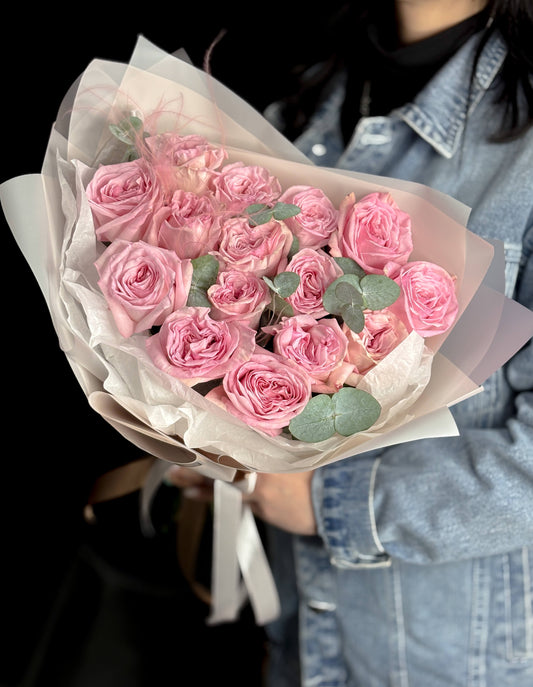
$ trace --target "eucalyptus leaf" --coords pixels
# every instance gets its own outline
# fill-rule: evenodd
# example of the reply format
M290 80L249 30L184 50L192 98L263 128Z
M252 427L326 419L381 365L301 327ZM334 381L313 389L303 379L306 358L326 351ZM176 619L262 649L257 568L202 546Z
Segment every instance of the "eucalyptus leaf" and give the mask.
M342 312L344 305L335 295L335 289L328 288L323 295L322 299L322 303L325 310L330 314L340 316Z
M290 250L289 251L288 258L290 259L295 256L298 252L300 248L300 244L299 240L297 236L293 235L293 239Z
M255 226L266 223L273 219L280 221L296 215L301 211L298 206L286 203L278 202L273 206L270 206L266 204L253 204L247 207L245 211L250 217L250 223Z
M344 387L332 396L332 401L334 408L335 428L336 432L344 436L349 436L366 430L373 426L379 418L381 411L381 407L378 401L370 394L363 390L351 387Z
M361 292L360 279L356 274L345 274L336 279L332 284L336 287L340 284L350 284L353 288L359 292Z
M346 305L353 304L360 300L354 294L354 292L360 292L359 279L356 275L348 274L335 279L326 289L322 299L323 305L326 311L334 315L341 315L342 311ZM340 289L337 288L342 285Z
M215 257L211 255L204 255L192 260L193 270L192 283L200 288L206 289L216 282L219 269L219 264Z
M274 291L272 301L270 307L275 314L280 317L292 317L294 314L294 310L290 303L282 298L279 294Z
M188 296L187 301L187 306L192 307L211 307L211 303L208 298L206 291L197 287L198 286L191 285Z
M129 146L125 152L125 153L122 159L123 162L130 162L139 158L140 157L136 147L134 146Z
M252 226L256 226L267 222L271 219L272 215L272 211L267 204L256 203L245 208L244 212L248 214L250 217L249 221Z
M277 293L277 288L273 281L268 276L264 275L262 278L269 287L273 292Z
M274 206L272 211L274 219L281 221L288 218L298 215L301 211L300 207L294 204L287 203L277 202Z
M362 292L354 284L342 278L337 283L335 287L335 294L338 300L345 305L362 306L364 302Z
M300 284L300 276L296 273L288 271L279 273L274 278L274 283L276 294L277 292L281 298L286 298L294 293Z
M207 295L207 291L209 287L215 283L218 275L219 267L218 261L212 255L204 255L192 260L193 272L190 288L187 301L187 305L193 307L212 307Z
M260 212L250 216L250 223L254 226L265 224L269 222L272 218L272 210L266 210L261 212Z
M331 397L326 394L321 394L311 398L301 413L291 420L289 424L289 430L294 438L307 442L319 442L328 439L335 433L334 420L334 407Z
M111 133L121 141L129 145L134 145L137 137L137 133L142 129L143 123L141 119L135 116L123 119L119 124L111 124L109 126Z
M268 207L266 204L261 203L257 203L249 206L243 210L248 214L254 214L259 212L262 211Z
M362 267L356 262L353 259L345 257L335 257L334 260L341 268L345 274L352 274L358 276L360 279L364 277L366 273Z
M332 395L320 394L312 397L300 414L290 421L289 430L294 438L307 442L318 442L326 440L337 433L343 436L349 436L368 429L378 420L381 412L381 407L378 401L370 394L362 390L351 387L344 387Z
M380 310L387 307L395 302L399 296L401 291L399 286L395 281L384 275L380 275L370 274L361 279L360 283L366 307L371 310Z
M348 328L356 333L362 332L365 324L365 316L362 307L348 305L344 306L340 314L344 322Z

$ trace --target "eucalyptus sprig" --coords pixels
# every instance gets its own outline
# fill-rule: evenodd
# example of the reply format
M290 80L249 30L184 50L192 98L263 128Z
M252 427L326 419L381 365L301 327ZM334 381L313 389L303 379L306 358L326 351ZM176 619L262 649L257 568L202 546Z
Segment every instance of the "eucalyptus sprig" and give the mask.
M394 303L400 295L400 287L395 281L384 275L366 274L356 262L348 258L336 258L345 273L332 282L325 291L323 298L323 304L326 311L341 318L351 330L357 333L364 329L364 310L380 310Z
M280 317L285 316L290 317L294 315L294 310L286 298L295 292L300 282L300 276L293 272L288 271L276 274L271 280L268 276L263 276L263 280L267 283L272 293L272 302L270 307L274 314Z
M312 397L301 413L291 420L289 424L289 431L295 439L307 442L318 442L326 440L337 433L343 436L349 436L368 429L378 420L381 412L381 407L378 401L369 393L355 387L344 387L332 394L319 394Z
M297 215L302 211L297 205L281 202L277 202L273 205L263 204L259 203L253 204L247 207L245 211L249 216L249 222L254 226L267 223L273 219L281 221Z

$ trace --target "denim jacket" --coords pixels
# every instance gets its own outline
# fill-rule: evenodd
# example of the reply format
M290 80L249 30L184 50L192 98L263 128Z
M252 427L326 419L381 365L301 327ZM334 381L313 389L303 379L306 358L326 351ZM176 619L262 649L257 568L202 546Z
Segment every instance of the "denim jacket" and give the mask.
M484 384L485 391L457 405L453 411L461 436L417 441L345 459L314 472L312 492L319 536L292 538L296 575L295 583L281 544L288 543L283 532L273 532L273 564L286 614L269 629L272 640L272 687L300 684L289 668L291 610L299 604L301 684L310 687L533 687L533 355L529 344ZM343 87L334 92L296 144L317 164L421 182L451 195L472 208L468 228L482 236L505 241L507 294L533 310L533 131L510 143L492 143L485 139L501 116L493 103L506 45L495 36L484 49L471 94L469 80L476 38L470 39L412 102L386 116L362 118L345 149L337 120Z

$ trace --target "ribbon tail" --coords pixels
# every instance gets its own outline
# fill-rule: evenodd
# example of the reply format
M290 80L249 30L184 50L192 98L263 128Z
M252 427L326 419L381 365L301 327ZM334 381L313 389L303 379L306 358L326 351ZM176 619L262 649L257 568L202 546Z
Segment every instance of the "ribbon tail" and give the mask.
M237 617L243 602L238 561L236 550L236 543L240 526L242 507L242 496L240 492L229 484L220 480L214 481L213 545L211 592L211 612L207 620L208 625L234 621Z
M258 625L264 625L276 619L280 613L280 601L272 573L261 540L252 511L249 506L244 506L237 542L237 555L242 573L245 582L256 621Z
M280 614L280 604L278 594L252 511L248 505L243 505L241 489L229 483L215 480L214 487L213 546L211 593L211 612L207 622L211 625L236 620L243 605L249 599L258 625L263 625L272 621Z

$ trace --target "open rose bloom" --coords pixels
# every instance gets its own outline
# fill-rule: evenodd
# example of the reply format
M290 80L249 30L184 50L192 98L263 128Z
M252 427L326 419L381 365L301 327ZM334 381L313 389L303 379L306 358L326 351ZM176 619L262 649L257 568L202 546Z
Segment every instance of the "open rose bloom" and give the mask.
M186 464L229 483L237 470L275 472L308 470L372 449L419 438L452 435L458 432L448 407L481 390L484 379L507 361L533 334L533 314L500 292L501 245L488 243L467 230L468 208L430 189L402 181L315 167L260 115L221 84L188 63L140 38L129 64L93 60L58 111L41 173L12 179L0 188L3 209L14 235L37 278L49 308L60 343L92 408L130 441L163 463ZM344 385L356 386L372 394L382 408L378 421L366 431L313 443L294 439L285 427L316 391L333 393ZM372 317L357 335L334 322L320 303L324 289L342 273L334 257L351 257L369 274L384 274L401 286L401 296L393 307ZM299 288L289 298L296 319L268 323L277 343L268 351L253 346L258 320L273 300L263 280L291 271L300 276ZM194 260L206 254L217 259L223 272L211 286L212 310L187 304ZM109 128L133 114L144 122L147 154L138 160L124 160L124 146ZM255 203L272 204L279 200L301 205L301 214L285 222L273 219L253 227L241 217L245 208ZM198 385L218 377L219 384L207 392ZM300 239L299 253L290 253L294 234Z

